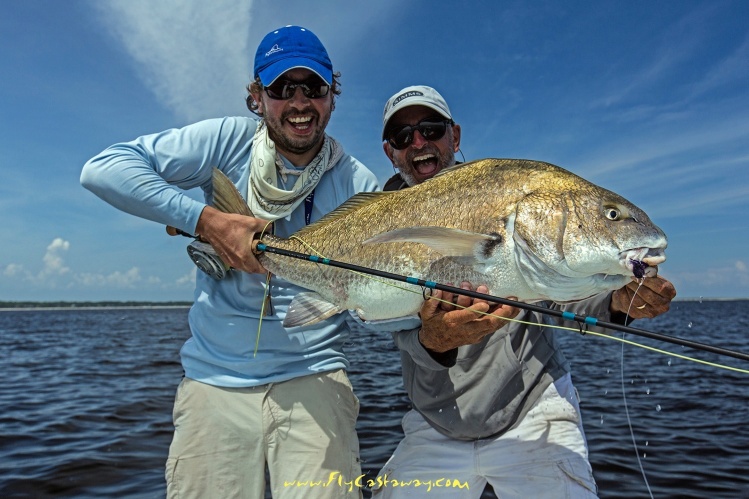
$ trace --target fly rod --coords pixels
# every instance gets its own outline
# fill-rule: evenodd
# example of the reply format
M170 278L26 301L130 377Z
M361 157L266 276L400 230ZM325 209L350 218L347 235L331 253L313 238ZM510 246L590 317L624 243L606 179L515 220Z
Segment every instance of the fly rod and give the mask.
M266 252L362 273L410 284L480 299L496 303L504 304L561 318L568 321L575 321L580 325L582 330L582 324L590 325L619 331L708 352L731 357L742 360L749 361L749 354L697 342L677 337L600 320L594 317L577 315L570 312L563 312L536 305L525 303L454 287L432 281L387 272L329 259L317 256L269 246L258 241L253 249L260 252Z

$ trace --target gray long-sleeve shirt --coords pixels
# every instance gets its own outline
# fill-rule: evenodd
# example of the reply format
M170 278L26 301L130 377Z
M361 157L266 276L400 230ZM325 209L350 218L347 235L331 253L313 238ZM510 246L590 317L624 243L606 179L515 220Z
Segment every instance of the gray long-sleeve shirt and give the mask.
M415 409L439 432L449 437L462 440L475 440L503 433L511 428L522 419L534 403L552 382L569 372L569 366L555 339L555 334L568 334L544 325L560 323L558 319L535 312L524 311L516 318L533 324L511 322L495 332L483 338L480 343L460 347L441 357L439 362L419 342L417 329L393 333L394 341L401 351L404 384ZM610 294L602 294L587 300L561 307L565 310L580 315L597 317L602 320L610 321ZM558 305L543 303L543 305L561 309Z
M418 339L419 329L394 332L393 338L401 353L403 378L405 387L414 407L433 428L449 437L462 440L474 440L501 434L512 428L519 422L552 382L569 372L569 365L557 344L554 334L567 334L547 325L559 325L562 320L535 312L525 311L515 318L523 322L511 322L473 345L467 345L436 356L425 349ZM579 315L594 316L605 321L612 321L610 310L611 293L604 293L582 301L562 306L548 302L538 304ZM409 187L400 175L396 174L385 183L384 191L402 190Z

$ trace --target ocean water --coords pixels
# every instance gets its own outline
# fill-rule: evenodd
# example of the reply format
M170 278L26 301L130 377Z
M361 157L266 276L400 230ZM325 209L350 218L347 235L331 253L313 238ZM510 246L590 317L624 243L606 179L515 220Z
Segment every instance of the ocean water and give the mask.
M0 312L0 357L3 362L0 389L0 497L160 498L165 496L163 469L172 433L171 414L174 393L182 374L177 351L189 335L185 308L147 309L33 310ZM565 331L557 332L573 368L573 379L579 391L592 462L601 498L694 498L749 497L749 376L601 338ZM377 338L353 336L347 348L352 362L350 376L362 406L358 424L363 470L373 478L401 439L400 419L410 406L402 388L398 354L387 334ZM636 321L632 326L749 353L749 301L675 302L668 313L651 321ZM749 370L747 362L627 335L629 340L700 359Z

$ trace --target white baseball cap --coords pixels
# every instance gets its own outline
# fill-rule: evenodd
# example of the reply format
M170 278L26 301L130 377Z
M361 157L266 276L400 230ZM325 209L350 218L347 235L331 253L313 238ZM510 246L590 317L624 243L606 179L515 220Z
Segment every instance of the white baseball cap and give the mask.
M420 85L405 87L387 100L383 113L383 135L382 140L386 140L386 133L388 122L396 112L407 107L417 105L427 107L437 112L447 119L452 120L452 117L448 105L442 96L432 87Z

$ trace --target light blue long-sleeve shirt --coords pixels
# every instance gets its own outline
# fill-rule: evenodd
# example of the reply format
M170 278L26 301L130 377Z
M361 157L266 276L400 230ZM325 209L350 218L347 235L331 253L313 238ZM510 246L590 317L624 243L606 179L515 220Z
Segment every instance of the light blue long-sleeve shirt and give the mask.
M286 380L313 373L349 367L342 347L349 334L345 313L311 326L284 328L282 322L292 298L304 289L274 276L271 283L273 315L263 317L256 356L254 352L265 285L265 275L233 271L223 280L217 281L198 271L193 305L188 316L192 336L181 349L182 363L187 377L213 385L229 387L254 386ZM194 234L201 212L212 197L211 178L212 167L217 167L231 179L243 195L247 194L252 143L258 121L245 116L205 120L179 129L173 129L111 146L87 162L81 174L82 185L110 204L126 212ZM345 153L335 166L324 174L315 190L311 221L317 220L358 192L378 190L377 178L355 158ZM303 203L289 217L275 221L275 234L285 238L305 226L305 211ZM206 202L196 201L183 191L199 186L204 191ZM289 189L297 177L290 175L286 182L279 176L279 183Z

